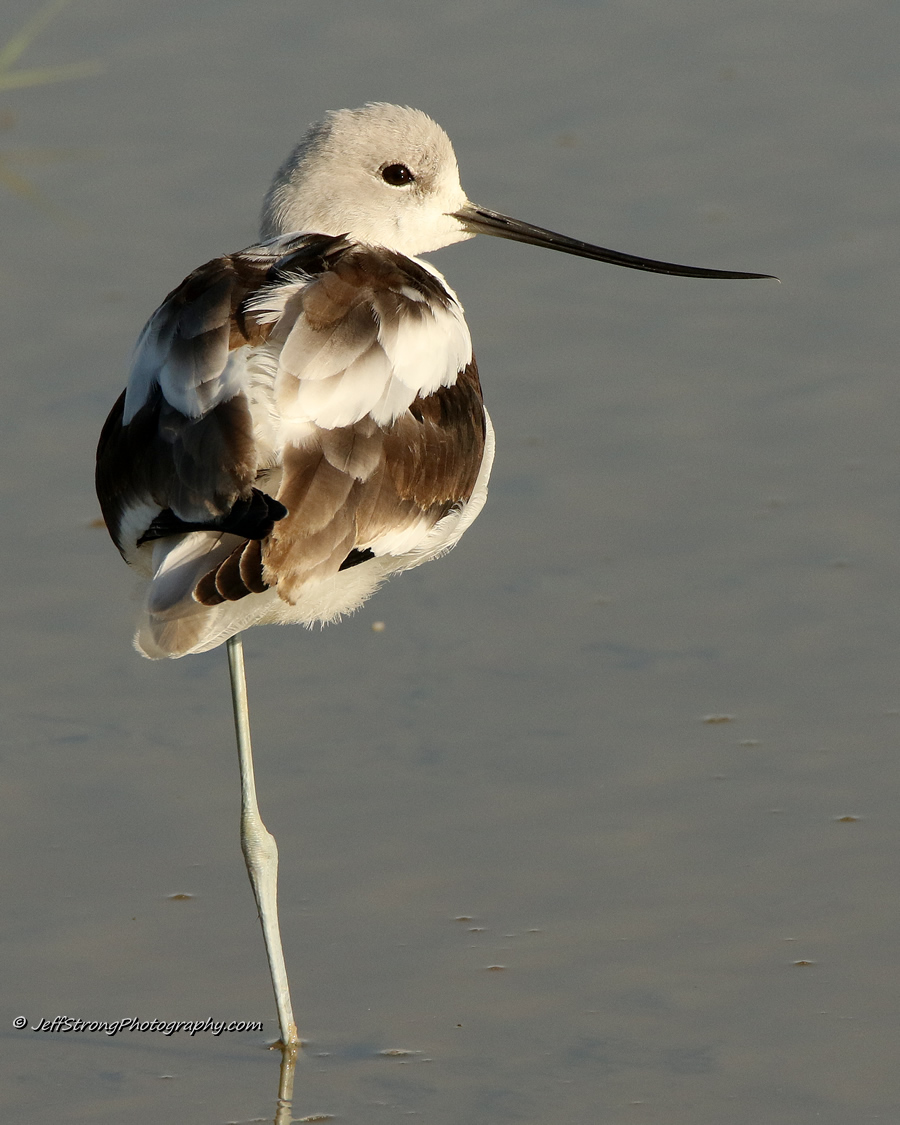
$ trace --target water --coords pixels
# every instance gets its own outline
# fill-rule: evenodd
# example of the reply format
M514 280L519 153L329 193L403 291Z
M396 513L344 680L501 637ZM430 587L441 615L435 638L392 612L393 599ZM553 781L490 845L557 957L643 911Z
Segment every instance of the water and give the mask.
M14 65L20 69L99 61L99 76L0 92L4 509L3 966L3 1118L29 1121L232 1122L272 1118L277 1081L272 994L237 837L237 781L223 652L155 666L130 653L131 577L94 521L92 453L139 327L160 298L200 261L250 242L267 179L304 128L325 110L384 98L429 110L455 140L465 188L476 202L618 249L691 264L776 272L784 282L698 282L637 274L485 239L433 255L466 304L499 446L487 511L452 556L393 582L355 618L322 633L258 628L246 638L262 814L280 843L282 924L298 1022L310 1046L298 1072L294 1116L365 1122L545 1122L686 1125L836 1125L898 1118L897 1035L898 534L896 415L896 7L873 0L856 5L495 3L328 5L72 0ZM262 1034L46 1033L12 1029L16 1017L264 1020ZM0 39L13 35L38 6L15 1L0 18ZM41 193L32 201L12 192L11 170Z

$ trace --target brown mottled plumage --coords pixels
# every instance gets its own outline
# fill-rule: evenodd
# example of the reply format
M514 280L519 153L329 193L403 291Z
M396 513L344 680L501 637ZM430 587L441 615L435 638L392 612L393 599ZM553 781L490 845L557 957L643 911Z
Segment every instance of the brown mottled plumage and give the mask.
M107 524L124 557L155 576L143 649L178 654L220 639L215 622L229 604L274 591L283 610L259 601L261 620L292 612L312 589L318 616L326 588L327 616L355 606L361 578L346 571L365 566L376 584L386 573L421 561L416 549L448 515L451 531L472 496L484 458L487 425L476 367L454 297L435 272L401 254L354 244L342 237L303 235L221 257L196 270L170 294L146 327L136 358L132 402L122 395L104 428L98 453L97 486ZM407 338L414 348L454 333L461 358L455 367L436 367L416 394L419 370L392 369L389 358ZM190 561L167 569L169 552L186 551ZM241 375L229 397L221 391L234 369ZM351 421L338 424L349 387ZM428 557L447 548L439 537ZM139 379L149 356L151 379Z

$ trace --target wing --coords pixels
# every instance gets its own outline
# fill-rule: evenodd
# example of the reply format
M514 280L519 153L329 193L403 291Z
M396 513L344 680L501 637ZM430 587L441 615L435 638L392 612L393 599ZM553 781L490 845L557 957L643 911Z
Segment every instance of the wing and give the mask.
M95 482L103 513L112 538L127 561L140 564L138 547L163 535L205 528L260 535L280 512L254 493L260 458L248 384L248 353L264 340L269 328L243 316L241 303L269 283L285 245L285 239L213 260L195 271L169 295L147 323L136 345L127 390L116 403L100 435ZM305 252L309 265L320 268L342 240L311 235L300 241L295 237L290 245L296 254Z
M188 277L155 312L138 342L129 385L104 427L98 453L97 490L111 534L127 560L142 566L152 579L147 605L155 655L198 651L226 638L200 644L202 612L276 589L280 601L299 608L294 620L323 619L360 604L341 594L344 573L381 559L381 576L451 547L484 458L486 424L480 386L461 307L438 273L422 263L391 252L321 235L293 235L209 263ZM158 640L181 617L193 621L172 643Z
M274 288L248 301L249 311L273 324L265 346L277 368L273 392L282 436L278 500L288 511L261 545L242 544L198 585L195 597L208 606L242 598L263 586L276 587L283 600L296 605L309 587L374 558L401 558L416 549L441 519L470 499L484 454L485 418L479 379L461 309L439 276L420 263L382 249L354 246L341 253L319 276ZM287 273L293 266L288 257L278 267Z

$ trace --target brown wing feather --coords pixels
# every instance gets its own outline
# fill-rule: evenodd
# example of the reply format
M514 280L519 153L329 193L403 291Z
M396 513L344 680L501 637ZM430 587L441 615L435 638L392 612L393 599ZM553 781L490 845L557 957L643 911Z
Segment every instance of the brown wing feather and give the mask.
M351 550L367 550L383 536L424 522L426 529L471 496L484 453L485 423L478 372L474 360L460 375L455 385L415 400L410 411L388 427L376 427L368 417L355 425L321 433L319 440L301 449L291 447L285 452L282 485L276 498L288 508L288 515L279 521L262 547L264 580L289 602L296 602L306 581L337 573Z
M474 359L451 387L442 388L434 394L416 399L407 414L386 434L386 456L399 497L414 501L423 507L448 500L452 504L471 497L484 451L485 423L481 389L476 365Z

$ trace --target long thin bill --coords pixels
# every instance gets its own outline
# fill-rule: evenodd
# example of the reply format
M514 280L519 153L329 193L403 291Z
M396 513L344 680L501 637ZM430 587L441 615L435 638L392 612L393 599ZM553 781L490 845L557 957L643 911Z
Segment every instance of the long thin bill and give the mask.
M499 237L638 270L678 276L718 279L777 279L770 275L728 271L680 265L635 256L596 246L514 219L468 202L462 209L454 214L466 230L474 234L484 234Z

